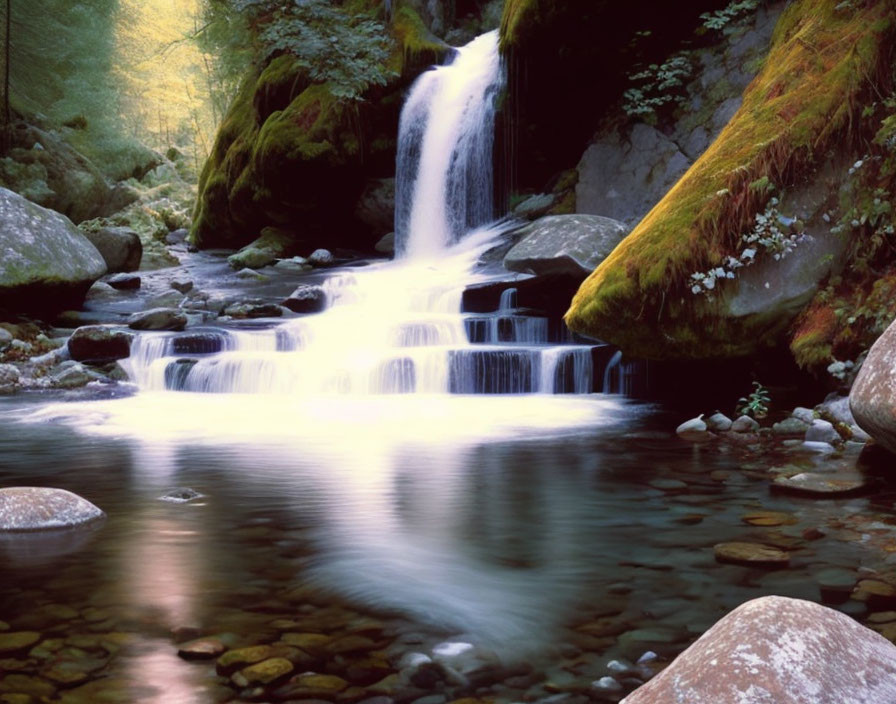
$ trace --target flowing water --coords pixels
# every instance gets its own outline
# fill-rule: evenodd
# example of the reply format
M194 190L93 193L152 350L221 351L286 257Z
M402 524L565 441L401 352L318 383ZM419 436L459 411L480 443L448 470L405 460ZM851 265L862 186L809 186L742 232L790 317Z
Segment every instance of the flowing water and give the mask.
M100 660L88 683L119 692L111 700L90 692L64 701L214 702L238 696L209 666L180 660L175 643L192 634L220 634L232 644L270 643L292 630L312 630L329 636L368 633L376 655L342 654L314 666L369 686L409 652L449 653L460 646L437 647L439 641L467 642L503 666L478 684L433 683L424 690L512 701L538 701L566 691L578 703L614 656L634 660L648 648L670 658L732 606L768 592L819 599L818 580L826 569L852 571L877 559L834 533L800 548L790 570L773 573L714 563L711 546L719 540L748 537L799 542L802 531L878 511L866 498L817 503L769 496L764 470L740 453L700 452L657 430L675 425L660 409L625 399L634 370L604 345L575 343L555 320L519 306L515 289L508 285L489 314L463 311L463 290L495 279L476 264L504 230L491 222L491 143L496 95L504 81L494 32L458 50L448 65L424 73L410 93L401 124L396 222L400 256L395 262L335 270L323 281L327 309L283 322L262 321L250 328L227 323L175 333L142 333L136 338L127 367L133 385L69 395L25 395L0 399L0 483L60 486L78 492L107 511L108 519L94 530L48 540L15 538L1 541L0 622L52 635L91 653L89 639L129 643ZM33 664L0 659L0 693L10 690L3 668L37 677L55 692L83 682L60 684L36 655ZM759 507L790 511L795 522L774 531L744 525L742 515ZM777 459L810 465L818 460L807 454ZM365 690L336 700L352 702L377 693ZM175 488L187 501L159 500Z

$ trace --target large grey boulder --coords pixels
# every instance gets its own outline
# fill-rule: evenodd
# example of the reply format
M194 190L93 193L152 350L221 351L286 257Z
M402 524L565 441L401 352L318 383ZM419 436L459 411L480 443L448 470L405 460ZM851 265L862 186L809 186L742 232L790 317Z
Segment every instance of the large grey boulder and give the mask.
M662 672L623 700L622 704L669 704L673 702L692 704L818 704L861 704L896 702L896 647L882 636L862 626L846 615L811 602L769 595L741 605L718 622Z
M896 453L896 323L892 323L871 348L860 370L849 395L849 406L858 426L867 433L878 443L891 452Z
M105 515L99 508L82 497L62 489L39 487L10 487L0 489L0 531L31 531L75 527L100 519Z
M96 230L84 228L83 231L85 235L99 251L106 263L109 272L130 272L138 269L142 260L143 249L139 234L133 229L126 227L103 227Z
M504 256L503 265L510 271L543 275L560 274L583 278L590 274L597 265L607 257L627 233L628 229L623 223L601 216L575 214L542 217L519 231L520 241Z
M56 311L79 306L91 284L106 272L106 264L99 252L67 217L37 205L6 189L0 187L0 306L15 312L41 312Z

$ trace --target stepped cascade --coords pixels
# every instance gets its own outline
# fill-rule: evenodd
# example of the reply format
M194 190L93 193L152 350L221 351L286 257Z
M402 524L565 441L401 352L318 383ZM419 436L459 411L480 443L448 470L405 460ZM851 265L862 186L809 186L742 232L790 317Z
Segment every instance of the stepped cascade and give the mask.
M128 362L131 378L144 390L301 395L582 393L602 390L603 374L594 375L594 359L608 360L607 348L572 343L565 328L538 311L519 308L514 288L506 288L491 313L463 312L464 289L496 278L476 270L477 260L500 238L503 227L494 223L492 149L496 97L504 81L497 32L490 32L454 52L447 64L425 72L412 87L401 117L397 169L396 239L398 250L396 261L342 270L325 280L326 310L276 325L241 330L214 328L177 333L142 334L135 342Z

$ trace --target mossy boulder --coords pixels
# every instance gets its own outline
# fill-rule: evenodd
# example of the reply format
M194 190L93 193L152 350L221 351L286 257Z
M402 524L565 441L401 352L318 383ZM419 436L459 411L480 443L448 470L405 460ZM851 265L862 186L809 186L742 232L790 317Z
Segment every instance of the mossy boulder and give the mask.
M106 265L100 253L74 225L68 218L54 211L41 207L6 189L0 188L0 306L8 312L26 312L43 313L78 307L90 286L106 272Z
M247 268L256 269L273 263L278 259L286 258L292 255L296 247L296 236L289 231L271 227L267 227L262 230L261 236L235 254L228 257L228 264L237 271Z
M738 296L741 278L722 281L712 295L693 293L691 275L720 267L743 250L741 237L753 228L756 215L769 207L770 192L757 184L773 183L787 192L811 177L848 139L865 95L874 90L885 75L893 33L892 3L885 0L847 7L832 0L800 0L787 7L775 29L771 49L761 72L746 90L741 107L715 141L580 288L565 319L572 330L616 344L630 355L647 358L697 359L748 355L768 345L780 343L796 311L793 306L738 310L730 301Z
M300 233L316 246L373 246L381 233L372 233L354 217L356 203L368 178L389 177L394 171L396 132L403 90L423 67L440 59L449 47L432 35L410 3L397 2L391 22L391 52L385 68L393 77L386 86L371 87L360 101L339 97L335 85L312 82L297 60L288 55L277 56L246 77L219 130L211 154L201 174L191 238L200 247L224 246L239 247L257 238L264 227L274 226ZM379 4L361 3L359 12L379 11Z

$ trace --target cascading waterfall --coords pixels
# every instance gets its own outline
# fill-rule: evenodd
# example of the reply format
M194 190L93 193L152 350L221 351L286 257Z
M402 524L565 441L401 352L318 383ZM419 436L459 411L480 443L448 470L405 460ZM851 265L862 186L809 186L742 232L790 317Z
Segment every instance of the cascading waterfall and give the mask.
M454 52L449 63L424 73L413 86L402 114L397 161L396 242L399 255L395 262L358 268L334 275L325 281L326 310L264 329L244 330L216 328L180 333L144 333L136 339L128 365L131 378L144 390L216 393L273 393L305 396L416 393L442 394L587 393L593 390L593 346L566 344L544 315L519 309L517 289L505 289L493 313L462 313L462 294L467 285L488 280L484 275L474 273L475 263L501 233L493 221L493 177L492 154L496 97L505 81L496 32L489 32Z

